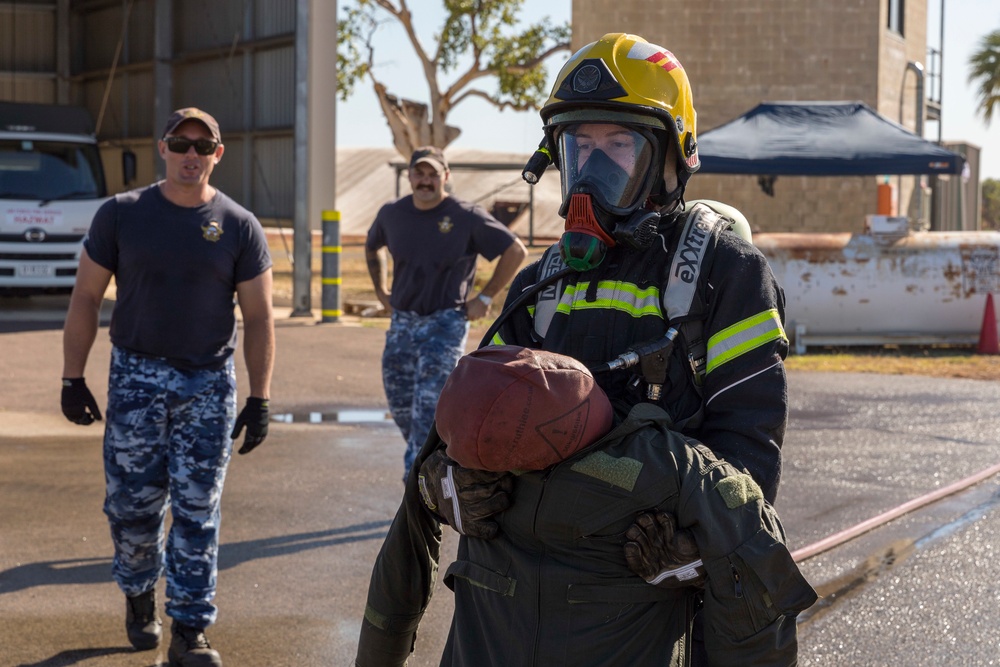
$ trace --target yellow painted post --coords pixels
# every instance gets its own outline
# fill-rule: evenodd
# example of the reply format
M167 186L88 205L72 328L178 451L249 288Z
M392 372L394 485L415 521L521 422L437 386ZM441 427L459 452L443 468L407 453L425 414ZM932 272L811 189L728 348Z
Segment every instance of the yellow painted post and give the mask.
M342 313L340 306L340 287L341 283L340 262L341 251L340 224L340 211L324 210L322 214L322 322L337 322Z

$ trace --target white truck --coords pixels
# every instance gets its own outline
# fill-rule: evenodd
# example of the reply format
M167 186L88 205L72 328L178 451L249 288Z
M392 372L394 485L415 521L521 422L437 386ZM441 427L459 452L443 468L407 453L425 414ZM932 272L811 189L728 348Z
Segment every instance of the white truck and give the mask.
M84 108L61 105L0 102L0 295L70 292L73 287L83 239L97 209L107 198L104 172L91 116Z

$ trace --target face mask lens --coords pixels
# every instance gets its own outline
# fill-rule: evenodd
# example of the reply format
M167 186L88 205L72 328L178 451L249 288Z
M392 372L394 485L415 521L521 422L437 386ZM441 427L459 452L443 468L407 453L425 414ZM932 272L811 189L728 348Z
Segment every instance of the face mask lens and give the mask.
M578 123L567 126L560 134L558 142L564 198L579 185L587 184L589 192L609 207L626 208L641 204L642 189L652 160L653 146L645 134L622 125L607 123Z
M213 154L218 146L218 143L212 140L204 139L191 140L184 137L169 137L164 140L170 152L181 154L187 153L189 149L193 146L197 155L206 156Z

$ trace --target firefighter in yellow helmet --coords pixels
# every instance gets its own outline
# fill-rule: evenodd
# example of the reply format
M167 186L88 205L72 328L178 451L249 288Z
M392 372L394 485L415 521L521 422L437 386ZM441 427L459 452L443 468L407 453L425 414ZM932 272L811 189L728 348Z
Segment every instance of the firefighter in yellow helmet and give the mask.
M696 116L689 83L683 68L672 53L632 35L611 34L577 52L563 68L541 112L548 146L561 175L564 200L559 214L566 218L566 232L561 243L565 260L580 271L597 265L609 248L621 243L634 247L649 244L657 231L661 211L673 209L681 200L688 177L700 168L696 138Z
M680 60L670 51L632 34L609 34L579 50L562 69L541 112L548 151L561 176L565 230L560 242L536 264L526 267L513 281L509 293L515 296L566 264L575 271L536 297L533 309L519 308L499 328L492 342L537 347L573 356L591 367L663 335L671 326L680 331L665 369L651 362L637 373L602 373L597 378L623 416L638 402L655 402L671 416L676 429L708 446L716 455L749 472L772 504L776 499L781 467L780 451L787 421L787 389L783 361L789 348L784 328L784 296L764 257L748 241L747 222L731 207L684 202L686 183L699 168L696 114L690 82ZM693 665L706 664L700 622L695 626Z
M775 501L780 477L780 451L787 419L787 389L783 361L789 348L784 329L784 296L765 259L748 240L746 220L731 207L684 201L686 183L699 167L696 118L690 84L679 60L669 51L632 34L612 33L580 49L563 67L541 112L546 137L538 151L559 168L564 199L559 213L566 219L563 237L513 279L504 311L488 335L489 343L539 349L573 357L592 369L622 424L649 403L664 411L673 431L706 447L757 483L767 504ZM412 477L396 522L407 521L410 539L419 541L416 517L430 512L443 522L461 525L465 540L494 538L520 502L509 474L469 471L448 460L437 437L428 440L414 464L425 490L423 507L414 507L418 481ZM661 572L684 567L692 560L690 535L679 529L667 540L669 521L655 502L624 534L606 536L621 541L621 559L641 578L654 583ZM409 645L431 589L393 581L401 575L389 565L393 547L388 538L374 570L370 592L396 592L392 611L372 606L366 622ZM436 567L436 550L412 544L405 552L419 555L422 582ZM639 351L640 362L632 365L607 364ZM533 159L525 169L528 182L542 176ZM734 628L706 628L706 632L728 634L738 644ZM697 650L691 664L707 664ZM426 499L450 498L444 505ZM534 529L547 523L539 516ZM603 664L595 653L592 664Z
M762 254L737 230L747 225L732 208L684 201L686 182L699 168L696 115L686 71L674 54L635 35L612 33L580 49L563 67L541 112L548 150L562 177L564 236L539 262L523 269L513 281L508 302L564 265L575 270L504 318L491 342L539 348L570 355L592 368L641 344L661 338L672 327L680 332L664 367L598 374L598 380L623 416L637 402L654 402L664 408L681 431L707 444L715 454L747 469L773 503L780 478L780 449L787 419L786 380L783 364L789 346L784 330L784 295Z

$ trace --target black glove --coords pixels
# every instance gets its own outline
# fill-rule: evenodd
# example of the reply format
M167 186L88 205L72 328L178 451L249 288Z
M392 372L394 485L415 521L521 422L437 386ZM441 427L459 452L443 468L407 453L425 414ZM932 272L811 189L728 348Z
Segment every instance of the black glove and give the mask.
M676 521L673 515L661 512L655 514L645 513L638 515L635 523L627 529L625 535L628 540L624 546L626 560L630 570L651 584L666 588L673 588L702 585L704 581L704 570L697 545L690 530L676 528Z
M248 453L264 441L268 433L269 415L269 400L250 396L247 400L246 405L237 417L231 436L233 440L237 439L245 425L247 432L242 446L237 452L242 455Z
M94 422L102 420L102 415L92 394L86 385L84 377L78 378L62 378L61 406L63 414L72 422L82 425L88 425Z
M501 473L464 468L448 457L443 449L437 449L424 461L419 470L418 484L423 502L430 511L461 534L484 539L492 539L499 533L499 525L490 517L510 507L513 488L513 476L505 471Z

